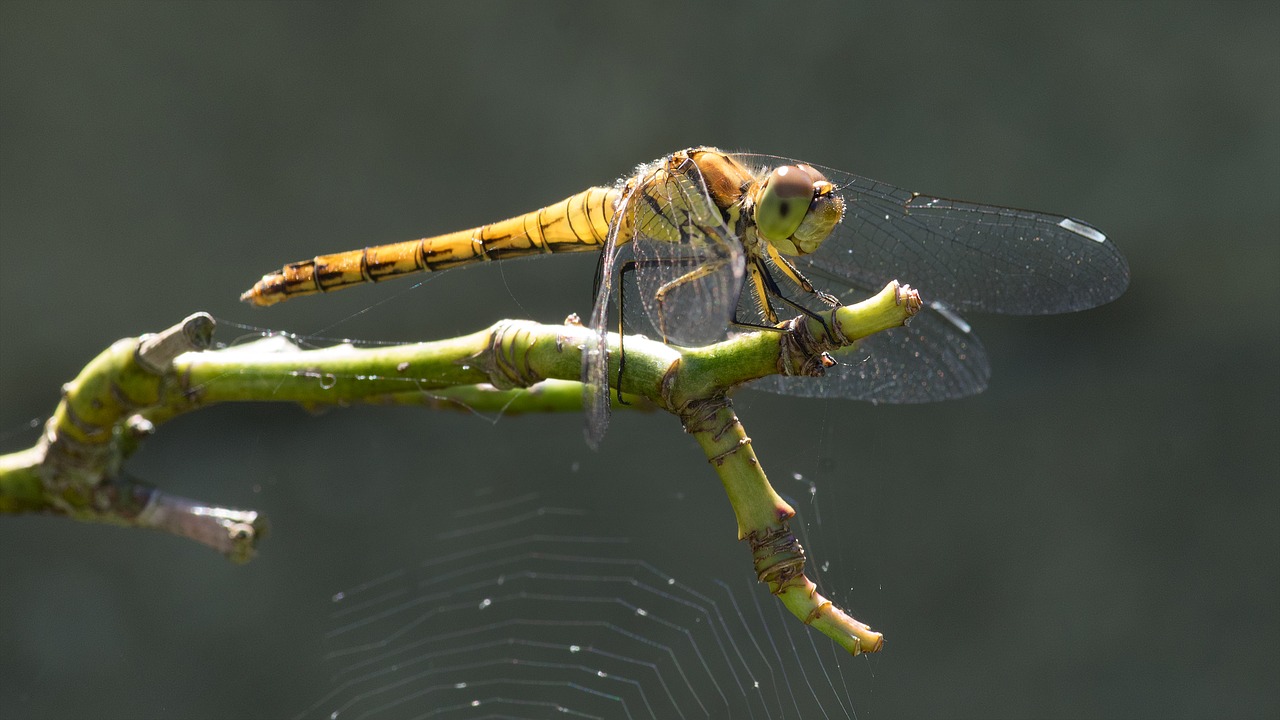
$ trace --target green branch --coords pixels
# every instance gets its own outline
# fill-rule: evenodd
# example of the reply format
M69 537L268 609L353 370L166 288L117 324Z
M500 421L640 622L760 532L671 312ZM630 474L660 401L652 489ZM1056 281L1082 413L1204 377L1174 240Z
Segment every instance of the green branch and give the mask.
M510 413L580 410L582 349L595 341L592 332L576 323L554 326L508 320L469 335L434 342L372 348L343 345L305 351L280 336L211 351L212 317L199 313L160 334L118 341L88 364L64 389L64 396L35 447L0 457L0 513L45 512L85 520L165 530L203 543L239 562L247 561L267 527L255 511L222 508L170 495L125 478L119 470L141 440L170 418L213 404L242 401L295 403L308 407L349 405L355 403L417 405ZM904 324L921 306L918 293L893 281L876 296L858 304L834 308L817 317L798 317L774 331L755 332L702 348L679 348L636 336L625 339L626 370L618 388L632 408L659 408L675 414L703 449L721 479L737 519L739 538L750 542L757 575L792 613L856 654L880 649L882 637L829 603L804 574L805 553L787 524L795 512L774 492L731 405L729 395L740 385L772 374L819 375L834 362L828 354L876 332ZM618 377L619 336L608 335L610 378Z

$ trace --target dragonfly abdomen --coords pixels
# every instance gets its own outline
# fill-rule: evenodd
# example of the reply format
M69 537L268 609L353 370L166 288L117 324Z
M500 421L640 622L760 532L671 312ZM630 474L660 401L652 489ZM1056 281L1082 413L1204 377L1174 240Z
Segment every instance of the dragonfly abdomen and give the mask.
M432 237L319 256L310 260L289 264L265 276L240 298L244 301L263 307L297 296L309 295L419 272L436 271L492 260L562 252L598 251L605 243L619 194L615 188L592 188L539 210L488 225Z

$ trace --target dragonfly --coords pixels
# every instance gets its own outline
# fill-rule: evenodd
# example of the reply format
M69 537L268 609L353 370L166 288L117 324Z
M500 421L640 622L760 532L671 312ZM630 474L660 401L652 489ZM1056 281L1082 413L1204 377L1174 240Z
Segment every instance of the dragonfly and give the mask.
M798 396L859 399L879 403L917 403L971 396L985 389L990 375L989 359L962 313L1034 315L1080 311L1112 301L1124 292L1130 279L1127 261L1112 241L1096 227L1068 216L969 202L924 194L824 166L770 155L728 152L695 146L643 164L611 186L592 187L554 204L502 221L444 235L314 257L265 275L241 300L260 305L406 275L504 259L570 252L600 252L593 309L588 324L596 341L584 348L583 373L588 443L597 445L607 426L610 402L605 334L616 278L631 275L648 325L667 344L703 346L744 328L775 328L783 307L806 313L868 296L895 279L917 288L928 303L909 325L872 335L839 352L821 377L773 376L749 384L756 389ZM617 302L626 296L620 281Z

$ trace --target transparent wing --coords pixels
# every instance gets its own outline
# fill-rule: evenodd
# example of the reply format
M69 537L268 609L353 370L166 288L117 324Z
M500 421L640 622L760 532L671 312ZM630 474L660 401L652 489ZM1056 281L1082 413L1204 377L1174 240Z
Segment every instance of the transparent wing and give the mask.
M644 308L651 325L664 342L688 346L704 345L724 339L742 288L745 258L741 243L734 237L710 196L695 163L687 160L683 162L671 161L654 170L637 187L630 210L636 281Z
M870 179L815 165L838 187L846 202L846 218L816 252L794 260L801 271L853 290L879 288L894 278L918 288L926 299L940 301L957 310L1021 315L1050 314L1086 309L1114 300L1128 287L1129 271L1124 257L1104 234L1083 222L1063 216L921 195ZM734 157L750 166L767 167L796 161L764 155L741 154ZM838 287L827 290L841 296Z
M624 219L628 217L635 195L633 190L623 196L612 221L601 255L597 289L591 316L587 324L588 340L583 348L582 363L583 403L586 418L584 433L587 444L593 449L597 448L609 425L610 413L610 394L607 331L608 312L613 291L613 282L619 242L625 240Z
M629 242L635 262L635 280L646 317L665 342L686 345L702 345L724 338L742 287L744 261L741 243L732 235L707 190L695 163L666 161L643 173L631 191L622 197L602 253L599 282L590 322L591 337L583 354L584 406L587 414L586 437L589 446L597 447L608 426L610 407L609 361L607 342L608 318L621 246Z
M751 383L747 387L768 392L805 397L825 397L863 400L879 403L920 403L964 397L982 392L986 388L990 373L989 361L983 347L961 319L942 305L922 310L907 326L876 333L835 354L840 365L828 369L823 377L800 377L770 376Z
M878 333L836 353L839 365L828 369L822 377L796 377L772 376L749 383L748 388L794 396L838 398L893 404L933 402L978 394L986 388L990 373L989 362L985 351L967 323L945 304L935 301L928 304L904 327ZM859 301L880 291L884 285L850 288L850 283L844 281L839 284L847 302ZM740 319L759 315L755 293L743 292L738 311ZM815 297L800 292L791 299L817 312L831 309ZM772 262L766 261L771 272L778 278L778 272Z

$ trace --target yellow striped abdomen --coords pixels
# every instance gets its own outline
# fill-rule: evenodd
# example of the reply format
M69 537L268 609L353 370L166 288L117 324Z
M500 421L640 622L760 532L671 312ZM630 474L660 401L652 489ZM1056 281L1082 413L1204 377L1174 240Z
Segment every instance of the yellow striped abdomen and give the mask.
M297 296L313 294L418 272L443 270L462 265L506 258L561 252L598 251L604 246L620 192L612 188L592 188L539 210L485 226L433 237L320 256L307 261L293 263L266 275L240 298L245 301L262 307Z

